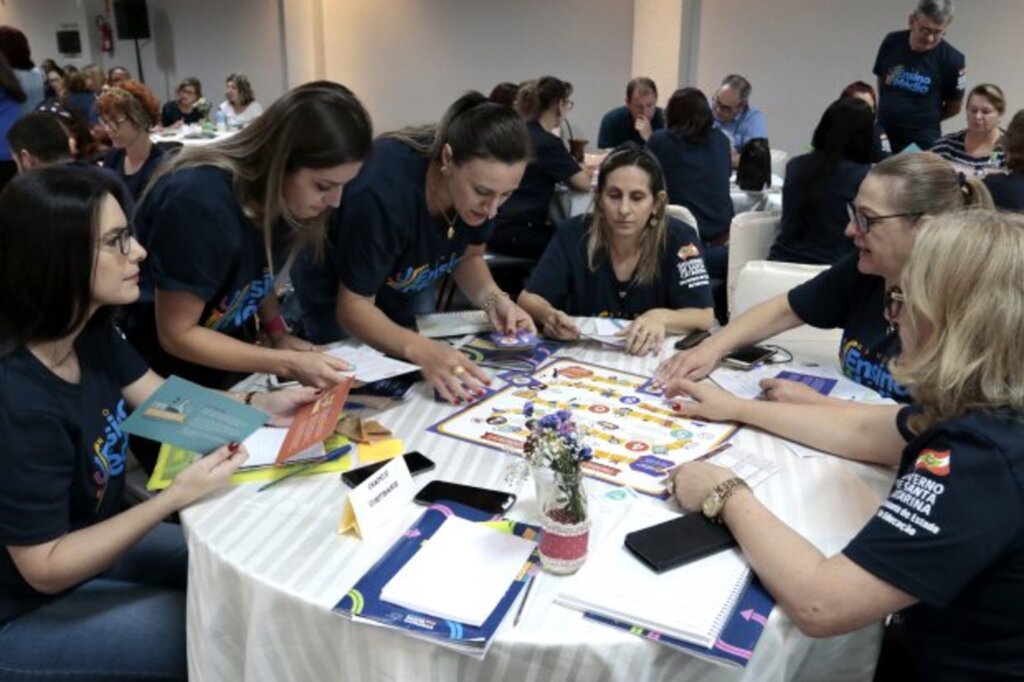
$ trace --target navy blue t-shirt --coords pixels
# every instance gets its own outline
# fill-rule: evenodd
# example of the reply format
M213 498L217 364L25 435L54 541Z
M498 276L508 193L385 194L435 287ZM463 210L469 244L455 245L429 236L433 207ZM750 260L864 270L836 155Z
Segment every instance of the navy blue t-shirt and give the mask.
M175 100L172 100L165 103L161 110L161 123L163 127L168 127L182 120L186 124L193 124L201 122L203 119L202 113L196 108L186 114L179 109Z
M844 159L835 167L826 182L824 194L814 206L805 195L810 178L805 175L814 154L806 154L794 158L787 163L783 195L783 205L780 234L770 251L769 260L814 264L833 264L855 251L854 243L843 234L849 221L847 206L855 198L861 183L871 168L869 164L860 164Z
M910 405L899 412L898 424L907 442L893 490L867 525L844 550L844 555L870 573L921 601L903 612L906 633L918 677L923 680L1024 679L1024 414L1004 410L970 413L935 425L917 436L909 430L906 419L917 410Z
M563 182L582 170L580 164L572 157L560 138L545 129L535 120L527 123L533 154L533 158L528 165L519 186L501 208L495 220L495 232L500 231L504 225L520 224L545 225L556 183Z
M622 319L632 319L652 309L712 308L713 302L708 277L694 230L676 219L669 219L665 245L659 256L660 264L656 279L649 284L641 284L634 279L624 282L618 280L606 252L597 255L596 271L589 268L587 258L587 237L590 214L572 217L559 225L543 256L527 281L524 289L543 298L556 308L573 316L598 316Z
M788 301L795 314L805 323L818 328L842 328L843 332L839 354L839 362L844 374L854 381L874 390L883 396L901 402L910 402L909 391L893 379L887 364L900 353L899 333L890 329L883 315L885 287L885 278L860 273L857 267L858 256L855 252L812 279L790 290L788 294Z
M307 315L319 320L329 320L335 317L338 281L355 294L375 298L376 305L396 324L413 327L417 300L438 281L455 270L469 245L485 244L490 232L490 223L475 227L468 226L455 214L453 236L449 239L446 218L431 216L427 209L425 186L429 161L409 145L395 139L378 139L357 177L346 186L341 208L332 215L328 225L328 255L319 264L308 258L297 261L292 276Z
M112 148L107 152L102 165L116 173L123 181L128 188L134 200L138 201L153 174L165 158L165 151L156 145L151 145L149 155L141 167L133 174L125 174L124 165L126 157L126 150L118 148Z
M209 166L182 169L159 179L136 211L135 223L140 241L149 252L143 264L142 295L140 302L134 305L128 331L132 342L160 375L175 374L206 386L224 387L236 378L233 373L193 364L171 356L162 349L156 335L154 301L154 289L192 294L205 302L198 324L241 340L250 341L254 338L256 314L264 299L273 291L262 232L245 214L234 193L231 176L227 171Z
M1006 211L1024 211L1024 173L1013 172L1008 174L993 173L986 176L983 182L991 194L997 208Z
M669 203L685 206L693 213L702 238L707 240L713 239L728 229L735 213L730 194L731 158L731 144L728 137L720 130L713 128L702 141L696 142L684 139L668 130L655 132L648 142L648 147L661 164L665 176Z
M932 49L922 52L912 52L909 42L909 29L888 34L880 46L872 72L880 78L879 107L879 121L888 135L893 153L900 151L912 141L922 149L929 149L941 135L941 127L943 103L963 99L966 79L964 55L944 40Z
M54 598L35 591L19 573L5 546L33 546L54 540L65 534L100 522L116 514L121 508L128 437L119 427L128 414L121 390L145 375L148 367L111 323L97 320L88 325L75 344L82 379L73 385L55 375L24 347L0 360L0 442L0 523L0 569L0 623L38 607Z
M603 117L600 124L597 148L607 149L616 147L627 142L633 142L642 146L645 142L635 128L635 120L628 106L624 105L608 111ZM651 122L652 131L662 130L665 126L663 110L657 106Z

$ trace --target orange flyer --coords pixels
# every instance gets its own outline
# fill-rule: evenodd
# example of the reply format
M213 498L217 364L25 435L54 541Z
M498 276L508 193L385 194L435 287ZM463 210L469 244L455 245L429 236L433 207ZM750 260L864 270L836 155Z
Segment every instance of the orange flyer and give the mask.
M351 376L328 390L318 400L304 406L296 413L275 461L275 465L281 465L290 458L325 440L333 434L353 381Z

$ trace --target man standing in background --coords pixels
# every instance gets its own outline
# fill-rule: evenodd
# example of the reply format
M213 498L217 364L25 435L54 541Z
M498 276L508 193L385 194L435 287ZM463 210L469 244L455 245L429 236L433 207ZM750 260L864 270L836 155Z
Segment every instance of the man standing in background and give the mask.
M909 16L909 29L888 34L880 46L873 71L878 78L879 98L879 121L890 140L894 154L912 143L923 149L930 149L941 134L941 121L960 113L966 84L964 55L943 39L953 19L954 10L952 0L919 0L916 10Z

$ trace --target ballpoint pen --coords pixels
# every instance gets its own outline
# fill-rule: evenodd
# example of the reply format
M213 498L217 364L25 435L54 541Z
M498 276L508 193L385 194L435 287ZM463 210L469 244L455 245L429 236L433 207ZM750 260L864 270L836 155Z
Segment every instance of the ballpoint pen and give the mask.
M346 444L330 452L323 456L308 461L299 465L282 477L269 482L257 489L257 492L261 492L270 488L283 481L298 475L322 464L336 460L348 453L352 448L352 444Z
M524 610L527 600L529 599L532 588L537 578L536 574L533 574L526 588L524 596L514 617L513 627L514 629L518 625Z

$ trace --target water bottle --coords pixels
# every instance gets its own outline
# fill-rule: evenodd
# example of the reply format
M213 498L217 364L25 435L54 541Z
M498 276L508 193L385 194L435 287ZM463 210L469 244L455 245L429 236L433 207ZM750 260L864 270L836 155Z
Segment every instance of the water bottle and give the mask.
M215 124L217 132L225 132L227 129L226 115L219 107L215 115Z

